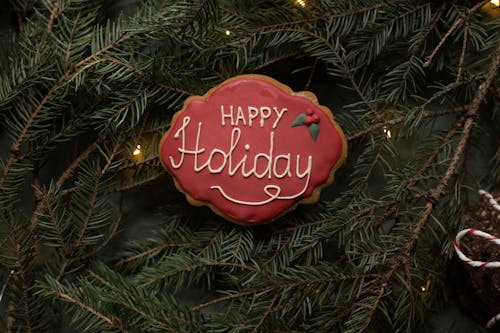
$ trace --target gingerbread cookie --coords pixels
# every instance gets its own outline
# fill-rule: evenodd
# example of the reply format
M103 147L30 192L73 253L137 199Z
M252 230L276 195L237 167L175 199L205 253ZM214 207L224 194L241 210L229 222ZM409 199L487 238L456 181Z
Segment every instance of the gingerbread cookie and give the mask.
M335 121L329 109L318 104L315 95L309 92L294 92L288 87L269 77L261 75L242 75L227 80L210 90L203 96L191 96L186 100L182 109L174 115L170 128L161 141L159 151L162 164L173 177L177 188L186 195L189 202L194 205L207 205L216 213L233 222L240 224L251 225L269 222L281 216L301 203L312 203L318 200L321 189L333 182L334 173L346 159L347 143L342 131Z

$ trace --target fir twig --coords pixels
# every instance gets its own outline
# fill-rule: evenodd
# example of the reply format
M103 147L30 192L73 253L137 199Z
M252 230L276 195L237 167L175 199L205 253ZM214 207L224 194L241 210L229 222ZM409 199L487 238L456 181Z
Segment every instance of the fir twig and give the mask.
M173 248L189 246L191 244L187 243L179 243L175 244L162 244L154 247L142 252L135 255L120 259L119 261L115 263L115 266L119 267L130 262L141 258L160 251L167 248Z
M455 20L455 21L449 29L433 50L431 54L427 57L425 63L424 61L423 67L425 68L429 67L432 62L434 57L454 31L460 24L462 24L465 19L480 8L491 1L487 0L483 0L478 3L468 10L466 14Z
M434 208L444 194L451 179L456 173L469 139L475 122L479 107L487 93L488 89L496 75L497 70L500 65L500 45L499 43L490 66L487 72L485 81L478 89L470 106L457 147L450 163L438 185L429 192L429 198L415 226L412 230L411 237L391 265L389 270L385 274L375 303L372 306L373 314L388 287L388 283L390 279L399 267L407 260L408 254L412 251L428 220ZM363 329L368 325L367 321Z
M347 137L347 140L350 141L357 139L378 130L382 129L387 126L389 127L403 122L407 120L407 117L403 116L400 117L372 124L369 128L358 132ZM423 114L423 118L429 118L442 116L451 114L456 113L461 113L465 112L468 108L468 106L463 106L448 110L436 111L430 111Z
M454 82L458 83L461 79L464 64L466 51L468 39L468 31L469 29L468 22L466 19L464 26L463 40L461 53L458 65L456 81Z
M91 313L101 320L105 322L111 326L115 328L121 332L128 332L123 329L123 328L118 318L114 318L112 319L106 316L95 309L87 305L75 298L65 293L60 292L55 295L55 296L62 299L75 304L77 305L86 311L90 312Z

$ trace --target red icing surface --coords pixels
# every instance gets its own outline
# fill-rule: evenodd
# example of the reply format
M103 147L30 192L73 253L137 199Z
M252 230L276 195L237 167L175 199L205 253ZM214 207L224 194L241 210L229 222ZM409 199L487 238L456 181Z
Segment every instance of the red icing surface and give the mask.
M160 156L163 164L174 178L178 188L200 204L207 204L218 213L235 222L246 224L256 224L272 220L312 196L315 188L332 180L332 171L340 166L346 156L346 142L340 129L334 123L333 118L327 109L318 105L309 98L294 94L285 86L264 80L262 76L251 75L237 77L226 81L202 97L191 97L186 101L183 109L174 118L170 129L165 135L160 146ZM315 142L309 132L309 125L291 127L298 114L305 113L307 109L319 118L320 132ZM229 117L231 104L233 108L233 126ZM258 153L256 168L253 172L255 158ZM221 105L224 109L224 126ZM210 154L216 150L210 161ZM238 106L242 111L238 116Z

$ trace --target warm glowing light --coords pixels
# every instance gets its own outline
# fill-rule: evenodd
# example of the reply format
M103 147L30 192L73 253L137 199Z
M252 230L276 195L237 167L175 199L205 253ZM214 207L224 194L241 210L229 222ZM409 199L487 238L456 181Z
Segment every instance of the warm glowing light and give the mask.
M383 131L386 135L387 138L390 139L392 138L392 134L388 126L386 125L383 126Z
M231 33L231 31L230 30L226 30L225 33L228 37Z
M429 280L427 280L426 285L422 285L420 288L422 292L425 292L429 290L431 281Z
M140 155L141 153L141 145L139 144L135 147L137 148L133 151L133 155L136 156Z
M300 7L305 8L307 4L305 0L295 0L295 5L302 6Z
M500 0L492 0L490 1L494 6L498 6L496 7L500 6Z

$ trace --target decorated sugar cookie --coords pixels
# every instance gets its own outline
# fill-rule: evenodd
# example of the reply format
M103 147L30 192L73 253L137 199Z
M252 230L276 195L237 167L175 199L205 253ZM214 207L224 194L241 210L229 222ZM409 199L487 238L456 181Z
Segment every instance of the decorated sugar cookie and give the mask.
M173 177L176 187L185 194L189 202L194 205L206 205L226 219L239 224L254 225L272 221L300 204L314 203L318 200L321 189L333 182L334 173L346 159L347 144L342 130L334 120L329 109L318 104L315 95L309 92L294 92L288 87L269 77L261 75L242 75L230 79L213 88L203 96L191 96L186 100L182 109L174 115L169 131L164 136L159 147L159 154L163 165Z

